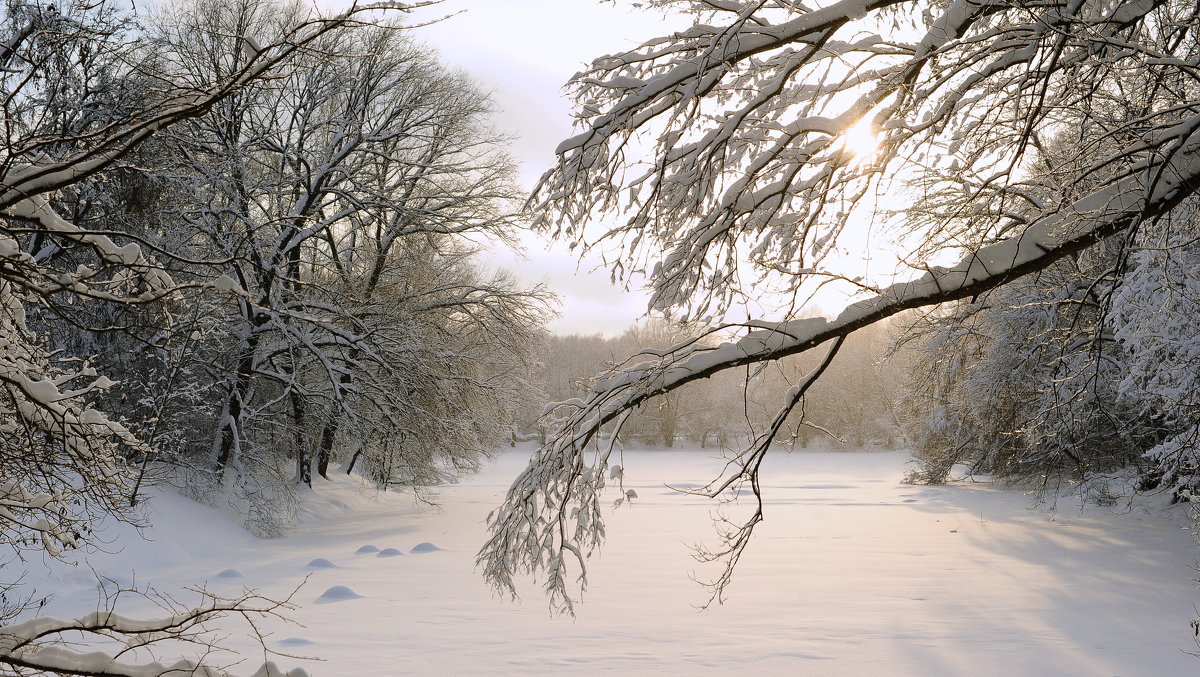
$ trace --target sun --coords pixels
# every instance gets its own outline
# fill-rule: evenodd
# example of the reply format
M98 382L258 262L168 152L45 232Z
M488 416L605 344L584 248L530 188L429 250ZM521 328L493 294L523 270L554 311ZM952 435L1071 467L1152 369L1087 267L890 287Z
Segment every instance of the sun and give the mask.
M854 155L857 161L862 161L868 159L877 151L880 141L872 129L870 116L864 116L853 125L842 132L842 144L844 149Z

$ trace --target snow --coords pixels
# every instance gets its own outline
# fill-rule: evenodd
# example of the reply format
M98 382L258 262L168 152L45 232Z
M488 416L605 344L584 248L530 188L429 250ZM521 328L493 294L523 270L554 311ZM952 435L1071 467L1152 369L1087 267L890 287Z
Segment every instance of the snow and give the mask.
M220 275L213 283L213 289L218 292L235 293L245 293L237 281L227 275Z
M337 602L361 598L362 597L349 587L340 585L336 585L328 589L317 598L313 603L321 604Z
M686 544L711 541L710 502L663 486L701 486L721 467L710 451L626 451L620 460L624 488L640 497L607 514L607 547L590 564L590 586L575 620L550 615L536 585L525 586L519 603L497 598L474 569L474 554L484 539L484 520L530 455L528 448L504 453L481 475L439 489L434 508L403 493L372 494L354 478L338 474L316 482L296 529L284 538L260 541L223 513L162 491L150 503L148 541L113 528L114 547L90 556L89 565L32 572L30 582L60 591L43 612L54 617L80 617L96 604L96 574L187 597L182 588L204 582L214 593L237 594L246 586L283 599L295 590L293 624L266 621L269 647L289 655L272 659L282 669L301 668L313 677L363 674L475 674L541 675L617 673L639 675L745 674L898 675L1194 675L1200 667L1189 623L1196 616L1195 543L1182 513L1161 510L1161 496L1107 509L1061 498L1056 511L1031 509L1029 496L983 484L926 488L901 484L907 456L901 453L770 452L765 464L766 517L734 577L727 604L698 612L706 592L690 579L718 574L693 562ZM229 619L230 638L248 657L263 656ZM423 556L375 557L389 551L427 552Z

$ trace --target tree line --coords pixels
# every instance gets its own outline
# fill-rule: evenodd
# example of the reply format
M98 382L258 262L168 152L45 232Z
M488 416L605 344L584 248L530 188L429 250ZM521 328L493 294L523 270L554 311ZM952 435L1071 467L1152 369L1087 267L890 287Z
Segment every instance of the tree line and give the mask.
M824 378L805 397L804 405L790 414L776 444L788 449L825 448L841 450L894 449L906 446L899 404L909 360L908 350L894 350L904 325L886 322L853 335ZM656 448L710 448L716 451L735 448L767 427L775 413L774 398L778 390L791 387L813 368L813 357L800 355L761 368L726 372L673 391L662 393L640 404L617 432L623 443ZM527 424L522 436L544 442L558 419L559 409L568 409L590 393L597 375L623 364L635 364L678 345L688 345L705 332L699 327L651 318L613 338L596 335L549 336L541 350L534 375L543 402L568 403ZM716 346L720 335L702 339Z

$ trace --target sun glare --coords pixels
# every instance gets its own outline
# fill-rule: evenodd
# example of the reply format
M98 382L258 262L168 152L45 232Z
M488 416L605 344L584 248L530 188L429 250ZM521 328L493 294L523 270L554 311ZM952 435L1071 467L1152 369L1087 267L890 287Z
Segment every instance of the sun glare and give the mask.
M856 160L861 161L865 160L875 153L878 147L879 140L872 130L870 116L865 116L843 132L842 144L845 149L855 156Z

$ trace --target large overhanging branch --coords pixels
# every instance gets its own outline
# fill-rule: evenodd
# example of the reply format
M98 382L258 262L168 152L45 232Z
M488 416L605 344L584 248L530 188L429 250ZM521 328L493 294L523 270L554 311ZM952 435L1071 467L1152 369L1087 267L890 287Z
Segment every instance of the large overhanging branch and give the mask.
M714 347L695 344L658 359L611 372L598 380L589 398L563 404L573 408L555 435L533 455L528 468L516 479L503 504L489 517L491 535L476 559L489 582L513 595L515 574L542 575L552 605L570 611L572 604L565 579L569 563L582 571L587 556L602 542L604 535L600 496L605 482L604 454L588 461L586 447L599 436L603 427L650 398L732 368L774 360L802 352L903 311L972 297L1045 267L1143 221L1164 214L1200 188L1200 119L1198 115L1164 131L1162 148L1172 149L1166 156L1155 152L1133 166L1126 174L1070 204L1036 218L1019 235L981 248L951 268L932 268L918 279L889 286L876 296L850 305L834 319L814 318L762 324L739 339Z
M725 272L735 267L750 286L766 280L798 293L832 251L846 221L842 212L859 202L876 180L895 178L899 169L989 166L995 192L1013 187L1028 145L1055 133L1096 91L1070 86L1084 70L1098 83L1119 76L1149 81L1177 68L1156 59L1156 47L1138 39L1138 29L1169 2L1162 0L1123 3L989 0L954 0L937 9L914 34L896 30L892 40L874 34L893 19L886 12L914 15L924 7L914 2L845 0L815 10L767 11L772 3L722 2L740 18L728 27L701 25L630 51L599 59L573 81L583 130L558 146L559 161L535 189L536 224L586 250L603 244L615 275L643 272L651 279L654 309L685 310L693 318L716 314L742 289ZM866 123L879 135L879 147L869 159L854 157L843 143L852 127ZM1128 134L1144 131L1131 124Z

